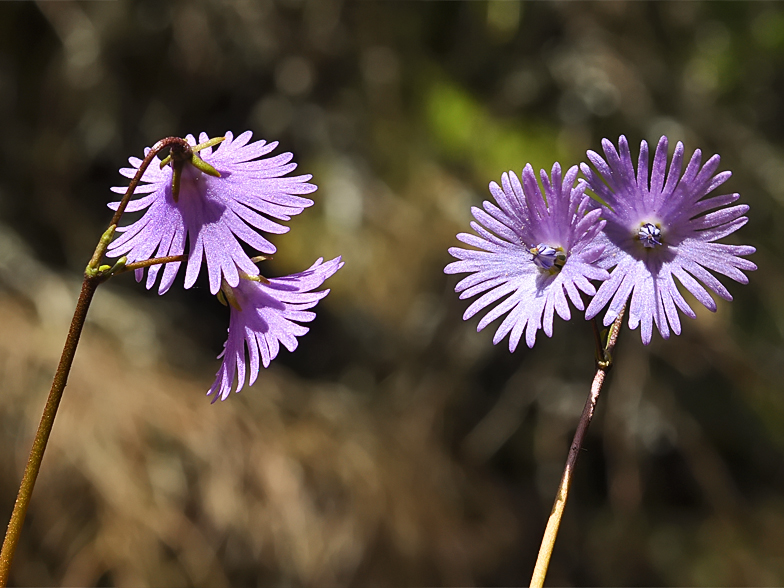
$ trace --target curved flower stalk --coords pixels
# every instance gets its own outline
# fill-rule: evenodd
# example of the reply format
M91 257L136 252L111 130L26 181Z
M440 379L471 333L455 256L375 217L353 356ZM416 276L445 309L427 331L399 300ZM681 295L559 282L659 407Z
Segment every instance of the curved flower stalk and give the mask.
M150 165L135 193L147 195L130 202L126 210L130 212L147 210L140 220L116 231L124 233L110 245L108 255L112 257L126 256L130 263L157 257L183 255L188 240L189 248L184 287L190 288L197 279L202 263L206 259L211 293L216 294L224 280L232 287L238 286L241 272L258 276L258 268L243 250L240 240L262 253L274 253L277 248L259 233L286 233L289 228L270 219L285 221L312 205L313 201L302 196L316 190L308 175L283 177L296 168L290 152L267 158L261 158L276 148L278 142L257 141L249 144L252 134L248 131L234 138L230 131L214 151L206 134L202 133L199 138L201 145L197 146L193 136L188 135L187 140L207 166L183 165L173 194L173 166ZM163 294L170 288L179 269L180 262L165 263L158 291ZM133 177L142 161L136 158L129 158L131 167L119 170L123 176ZM156 265L148 269L146 287L153 287L162 266ZM136 277L140 282L144 270L136 270ZM125 188L113 188L113 192L124 193ZM202 170L211 168L218 176ZM119 203L111 203L108 207L116 209Z
M311 322L317 316L309 310L328 294L329 290L313 292L344 265L338 257L325 263L321 257L308 269L299 273L279 278L255 280L242 279L236 288L224 285L222 292L230 302L231 314L227 340L224 345L224 350L219 357L223 357L223 362L207 395L215 394L213 402L219 398L224 401L230 394L237 374L237 393L243 388L247 371L249 375L248 385L253 385L259 373L260 363L266 368L277 355L281 344L292 353L298 346L298 338L310 330L296 322ZM246 345L250 364L246 362Z
M711 272L716 272L744 284L749 280L743 272L755 270L757 265L742 257L756 252L754 247L715 243L746 224L748 205L726 206L740 198L737 193L705 197L731 177L729 170L715 174L721 158L716 154L701 166L701 150L696 150L681 175L685 147L678 141L669 170L666 174L668 139L663 136L658 143L649 177L648 143L642 140L636 174L626 137L620 136L618 149L606 138L602 142L605 159L591 150L586 154L598 173L585 164L580 165L591 188L607 205L602 208L606 225L602 236L605 252L600 262L607 269L614 268L609 280L603 283L588 307L586 317L593 318L609 303L603 322L606 327L613 322L629 299L629 326L633 329L640 325L643 344L651 342L653 323L665 339L673 332L677 335L682 333L678 309L691 318L697 317L679 291L674 277L709 310L716 311L716 303L705 287L726 300L732 300L730 293Z
M161 294L170 288L183 259L186 239L191 242L184 286L192 287L205 257L212 293L222 288L234 307L222 368L210 392L225 399L231 391L235 373L239 371L238 392L244 384L246 370L244 349L247 342L250 357L251 383L257 378L260 357L265 368L278 352L280 343L293 351L297 345L297 338L309 330L294 321L310 322L316 314L308 312L328 291L312 292L341 267L340 257L324 264L320 258L308 271L271 281L261 277L253 259L244 253L240 240L265 253L275 252L275 247L257 232L283 233L289 229L269 219L287 220L314 202L301 196L317 189L308 182L312 176L283 177L295 168L289 153L266 159L258 159L273 150L278 143L267 144L263 141L249 144L250 131L234 139L232 135L210 140L203 133L197 146L194 138L165 137L146 150L144 160L130 158L131 168L123 168L120 173L132 179L127 187L112 189L124 195L120 202L108 204L115 212L85 268L80 296L25 469L0 553L0 587L6 586L28 507L93 296L99 284L126 271L135 270L139 282L148 268L147 288L155 283L161 265L166 265L159 289ZM117 228L124 212L147 210L141 219L127 227ZM113 266L101 263L106 253L120 258ZM169 149L170 155L162 160L156 158L163 149ZM143 197L130 202L138 187ZM117 231L125 234L112 243ZM214 153L211 147L223 143Z
M548 337L552 335L554 312L567 321L571 315L567 297L578 310L585 310L579 291L591 296L597 291L590 281L608 279L607 271L596 266L596 262L603 253L603 247L595 240L605 223L599 219L601 211L592 208L583 183L574 187L579 168L572 166L563 177L560 166L557 162L552 169L552 181L542 169L543 196L530 163L524 168L521 182L513 172L502 174L501 186L491 182L490 190L498 205L484 200L483 209L472 207L474 219L470 227L478 234L460 233L457 239L480 250L472 250L453 247L448 250L458 260L447 265L444 271L448 274L471 272L455 288L462 300L483 294L469 306L462 317L466 320L505 297L503 301L491 308L478 324L478 331L503 315L507 315L498 328L492 341L495 345L509 333L509 350L514 352L525 330L525 342L531 348L534 344L537 332L541 327Z

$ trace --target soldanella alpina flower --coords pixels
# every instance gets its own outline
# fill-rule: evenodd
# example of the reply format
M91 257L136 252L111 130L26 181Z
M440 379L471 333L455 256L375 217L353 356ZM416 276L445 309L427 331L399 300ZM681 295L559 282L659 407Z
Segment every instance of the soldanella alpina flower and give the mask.
M227 340L221 355L223 362L207 395L216 394L212 402L220 398L224 401L230 394L236 377L237 382L236 393L243 388L248 373L250 386L254 383L260 370L260 364L266 368L277 355L281 344L292 353L298 347L297 337L304 335L309 329L297 323L312 321L316 315L309 310L328 294L329 290L314 291L343 266L340 256L325 263L320 257L309 269L299 273L279 278L241 279L236 288L224 283L221 294L231 308L231 314ZM246 358L246 346L249 363Z
M240 284L240 272L258 276L258 268L242 247L240 240L262 253L274 253L276 249L260 232L277 234L287 232L289 228L271 219L287 221L314 202L302 196L317 190L310 182L311 175L285 176L296 168L289 152L272 157L262 158L276 148L278 142L257 141L249 144L252 134L249 130L235 138L229 131L223 140L210 141L206 134L201 133L199 146L190 134L186 139L193 147L195 165L185 162L173 182L174 165L151 165L146 171L136 192L147 195L130 202L126 212L146 210L141 219L116 231L124 233L110 245L108 255L115 257L126 256L129 263L186 253L186 239L188 243L185 288L191 287L197 279L202 263L206 259L211 293L216 294L224 281L234 288ZM158 291L162 294L172 286L181 262L169 262L164 267ZM142 160L130 158L131 167L119 170L125 177L134 177ZM153 286L161 269L161 264L148 268L147 289ZM141 280L144 270L136 270L137 279ZM126 188L112 188L116 193L124 193ZM110 207L116 209L119 203L111 203ZM220 143L214 151L211 143Z
M756 252L754 247L715 243L746 224L748 205L726 206L740 198L737 193L705 197L729 179L731 172L726 171L716 174L721 159L716 154L701 166L701 150L696 150L681 175L685 146L678 142L667 174L668 142L666 136L661 138L656 149L649 178L648 144L642 140L637 168L633 165L627 139L621 135L618 149L607 139L602 142L605 158L592 151L586 154L598 173L585 164L581 166L591 188L606 204L601 213L606 222L602 238L606 249L600 263L608 269L614 268L609 280L603 283L586 310L587 319L595 316L609 303L604 319L605 326L615 320L629 299L629 326L633 329L640 325L643 344L650 343L653 323L664 338L682 332L677 308L691 318L697 316L676 287L675 278L701 303L713 312L717 305L705 287L726 300L732 300L730 293L711 272L716 272L744 284L749 281L743 271L756 270L756 265L742 257Z
M579 170L575 165L563 176L558 163L552 167L552 182L543 169L541 173L544 197L530 163L524 168L521 182L514 172L503 173L501 186L492 181L490 190L498 205L485 201L482 209L472 206L472 213L477 222L472 222L471 227L477 234L462 233L457 236L460 241L478 249L449 248L449 252L459 260L446 266L445 272L449 274L471 272L455 288L461 299L483 294L468 307L463 318L468 319L483 309L495 304L479 322L478 331L503 315L507 315L498 328L493 339L495 345L509 333L509 351L515 350L524 332L526 344L532 348L538 330L542 328L547 336L552 336L554 312L567 321L571 315L567 297L580 311L585 308L579 291L589 295L596 294L596 289L590 281L608 279L608 272L595 264L603 252L603 247L595 240L605 223L599 219L601 212L593 207L585 194L586 184L574 185Z

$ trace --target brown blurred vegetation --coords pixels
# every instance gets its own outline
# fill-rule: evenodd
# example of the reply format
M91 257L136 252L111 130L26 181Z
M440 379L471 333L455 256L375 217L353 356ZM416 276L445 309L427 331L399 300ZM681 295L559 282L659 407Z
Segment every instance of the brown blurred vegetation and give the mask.
M527 584L569 443L592 376L592 335L585 320L556 321L555 336L512 354L460 318L466 306L452 291L457 279L441 273L456 233L467 228L470 206L488 197L487 183L509 169L577 163L605 137L656 140L663 133L721 157L752 219L736 239L758 247L750 286L727 284L737 299L684 324L684 335L642 347L638 332L622 332L616 364L584 450L549 574L549 585L775 585L784 583L784 513L783 266L784 139L784 5L760 2L411 2L343 0L130 0L113 2L1 2L0 7L0 439L0 519L7 520L73 308L80 274L109 216L105 206L124 160L165 135L252 129L257 137L280 141L319 186L314 207L291 221L292 232L275 238L279 251L265 273L279 275L304 268L319 256L343 255L345 264L296 354L282 353L255 386L214 406L205 398L225 335L227 314L203 285L157 297L124 276L99 289L43 466L11 577L19 585L218 586L447 586Z

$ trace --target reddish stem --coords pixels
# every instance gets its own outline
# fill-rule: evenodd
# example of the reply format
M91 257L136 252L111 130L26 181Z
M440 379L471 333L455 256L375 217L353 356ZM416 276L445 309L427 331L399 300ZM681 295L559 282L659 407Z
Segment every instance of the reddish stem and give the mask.
M178 146L191 149L186 140L178 137L168 137L157 142L145 156L112 218L109 227L100 240L86 269L84 281L61 357L24 472L20 487L0 554L0 588L7 587L11 565L21 532L30 500L59 405L63 394L92 298L98 285L110 277L111 273L98 268L119 222L142 176L156 155L164 148ZM128 265L126 269L135 269L156 263L166 263L167 257L143 262ZM177 258L170 261L181 261L180 256L172 256Z
M101 279L96 277L90 278L85 277L62 354L33 444L24 473L0 555L0 586L5 587L8 581L10 568L20 535L31 496L55 418L73 361L90 303Z

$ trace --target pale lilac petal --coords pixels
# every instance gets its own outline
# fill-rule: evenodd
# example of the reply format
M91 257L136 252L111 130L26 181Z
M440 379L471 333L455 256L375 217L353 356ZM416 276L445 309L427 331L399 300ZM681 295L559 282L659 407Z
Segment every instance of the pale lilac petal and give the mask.
M704 199L695 204L691 209L692 213L700 214L708 210L724 206L738 200L740 195L737 193L722 195Z
M672 287L675 285L670 281L662 281L663 287L660 292L660 294L667 319L673 331L676 335L680 335L681 329L680 319L672 295Z
M749 281L743 271L753 271L757 265L741 257L754 253L754 247L721 244L713 242L734 232L747 222L748 205L727 206L739 199L738 193L710 196L711 192L728 180L732 173L725 171L717 173L721 159L716 154L702 164L702 151L695 150L684 170L685 147L679 141L667 171L667 137L662 137L658 143L649 177L647 144L642 141L635 178L629 168L631 160L626 139L622 136L617 150L611 142L603 140L604 159L592 150L587 153L588 160L595 166L581 165L590 188L611 207L600 207L605 222L604 237L597 240L605 243L604 255L595 264L613 270L609 279L603 282L586 310L586 318L594 317L606 306L604 324L609 325L628 302L629 327L641 326L641 339L648 344L654 324L664 338L682 332L678 310L692 318L696 316L679 291L675 278L708 309L716 311L716 304L708 290L727 300L733 299L728 290L713 274L721 274L741 283ZM650 231L659 231L658 242L649 242Z
M512 172L502 174L500 184L490 183L490 191L498 205L485 201L481 207L472 208L474 219L470 224L476 234L462 233L457 235L458 240L477 249L449 248L450 254L458 260L447 265L444 270L446 274L471 273L454 287L461 299L477 297L464 313L463 318L469 319L481 311L487 311L477 324L478 331L505 315L493 338L494 345L509 335L509 350L515 351L524 334L526 345L533 346L539 328L552 337L554 314L567 321L571 316L569 301L582 311L583 304L578 291L595 292L589 280L609 278L607 271L593 265L603 252L603 246L596 243L598 231L604 223L600 218L600 211L589 208L589 201L584 194L587 184L580 182L575 186L578 169L575 165L563 174L559 164L554 164L549 177L543 170L541 175L543 190L538 185L532 166L526 165L520 178ZM561 252L567 258L562 266L545 267L534 262L534 253L540 244Z
M286 221L313 204L312 200L301 197L316 190L316 186L310 183L311 175L287 176L296 166L289 152L259 160L278 145L261 141L249 143L252 134L248 131L234 138L230 132L218 147L201 150L196 154L217 169L222 177L209 176L189 165L184 166L178 203L171 196L171 166L160 167L157 157L146 170L135 193L144 195L128 203L127 212L147 210L141 219L128 226L117 228L121 234L109 247L109 255L117 257L125 255L129 262L143 261L154 256L162 256L165 250L184 252L186 235L189 248L185 279L186 289L193 285L201 271L202 262L206 261L211 293L216 293L224 279L235 287L238 282L238 269L253 275L259 273L239 242L243 241L261 253L275 253L275 247L259 233L285 233L289 229L270 218ZM162 272L160 294L171 286L180 264L171 263L161 272L159 267L153 265L148 271L147 287L151 289ZM121 175L130 178L136 174L143 160L133 157L129 159L131 167L120 169ZM196 145L196 139L190 134L186 138L191 145ZM198 141L205 142L209 136L200 132ZM124 194L127 188L117 187L112 191ZM116 210L119 202L111 202L108 207Z
M232 307L227 340L224 346L223 362L207 395L215 394L213 402L218 399L227 400L237 379L235 392L242 390L248 373L248 385L252 385L257 379L260 363L266 368L277 355L281 344L289 351L294 351L298 343L297 338L308 332L308 328L297 322L311 322L316 316L314 312L306 312L327 294L328 290L313 292L343 266L341 257L325 262L320 258L308 270L288 276L270 279L268 284L242 279L233 291L241 310Z
M706 214L691 221L689 228L693 230L702 230L712 228L733 221L746 213L749 209L749 205L738 205L732 207L726 208L710 213Z
M714 300L701 284L689 274L678 266L677 268L673 268L673 274L694 297L707 308L713 312L715 312L717 308Z

